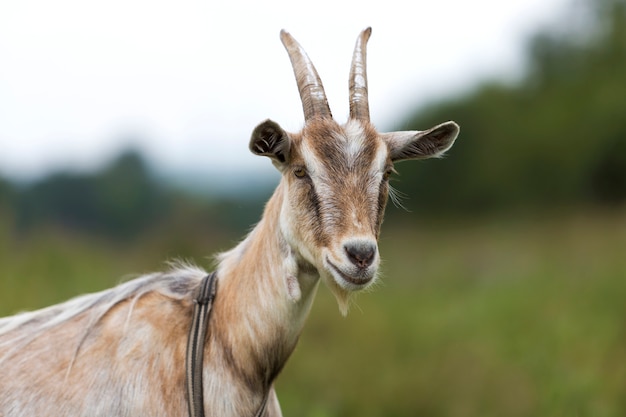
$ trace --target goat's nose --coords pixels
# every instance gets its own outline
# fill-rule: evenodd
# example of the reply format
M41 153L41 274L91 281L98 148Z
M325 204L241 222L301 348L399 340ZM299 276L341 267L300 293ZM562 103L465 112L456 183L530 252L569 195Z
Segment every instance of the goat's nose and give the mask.
M364 269L370 266L374 260L376 253L377 248L376 245L368 242L357 242L344 245L344 249L348 257L352 263L360 269Z

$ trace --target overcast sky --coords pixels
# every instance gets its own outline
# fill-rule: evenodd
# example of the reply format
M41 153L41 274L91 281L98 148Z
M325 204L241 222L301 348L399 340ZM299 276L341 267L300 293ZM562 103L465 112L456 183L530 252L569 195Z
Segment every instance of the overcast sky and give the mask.
M251 130L261 121L270 117L289 131L298 131L304 119L289 60L278 37L281 27L289 30L308 52L322 78L335 119L343 123L348 113L347 79L353 46L359 32L369 25L374 29L368 47L368 71L372 121L382 130L390 128L415 107L468 88L484 77L515 77L521 70L524 39L560 15L569 0L388 0L366 1L316 0L308 3L291 0L248 1L68 0L4 0L0 2L0 175L18 178L36 178L55 169L93 170L101 167L123 149L133 146L147 155L152 164L167 171L198 172L211 170L225 175L272 171L268 160L251 155L246 148Z

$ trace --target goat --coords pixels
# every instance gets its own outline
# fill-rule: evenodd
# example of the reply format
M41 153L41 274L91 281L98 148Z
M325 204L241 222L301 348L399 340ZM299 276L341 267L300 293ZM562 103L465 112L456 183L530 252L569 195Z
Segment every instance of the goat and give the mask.
M296 345L321 280L335 296L342 313L346 314L351 296L376 282L380 261L377 243L390 188L388 181L397 161L438 157L451 147L460 129L453 121L422 131L378 133L370 122L366 68L366 45L372 31L368 27L356 40L349 79L350 117L344 125L337 124L332 117L320 77L304 50L290 34L281 30L281 39L291 60L305 115L305 125L299 133L288 133L272 120L265 120L253 130L248 148L255 154L267 156L283 176L265 207L261 220L238 246L217 256L218 291L213 306L204 351L203 379L204 409L208 416L252 416L267 399L263 417L282 416L273 383ZM188 330L191 322L194 297L206 272L195 266L177 265L167 272L146 275L98 293L84 295L55 306L0 319L0 417L22 417L38 415L73 416L184 416L187 412L184 363Z

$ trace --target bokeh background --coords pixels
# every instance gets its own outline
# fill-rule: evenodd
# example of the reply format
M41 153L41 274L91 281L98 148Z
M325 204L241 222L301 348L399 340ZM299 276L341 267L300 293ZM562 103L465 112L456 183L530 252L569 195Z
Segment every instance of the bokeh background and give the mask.
M230 102L205 90L206 86L178 79L176 62L165 71L173 75L152 81L131 51L121 55L128 66L115 66L97 57L106 53L106 38L82 39L89 26L75 28L60 23L66 14L98 20L100 10L50 6L24 14L22 2L2 3L0 13L18 32L0 28L0 33L29 35L26 45L5 37L0 41L0 250L0 316L57 303L78 294L108 288L131 274L163 269L165 260L182 257L211 269L211 253L232 247L258 218L278 178L268 161L247 155L247 137L256 123L269 116L296 131L302 118L294 81L276 35L279 28L287 25L310 53L329 89L344 91L352 43L367 16L392 22L375 28L370 51L370 90L389 88L388 96L372 94L372 115L381 114L383 130L422 129L451 118L463 127L458 142L445 159L400 164L393 185L406 195L402 209L390 205L382 233L383 281L374 292L360 295L347 318L342 318L328 291L322 286L299 345L276 384L285 415L317 417L344 416L626 416L626 26L626 3L622 0L573 0L558 2L535 2L519 16L517 38L487 31L481 39L500 38L515 53L508 55L489 42L465 43L500 17L498 3L476 2L476 11L448 1L430 16L426 4L415 4L422 14L413 16L393 1L375 6L360 3L370 13L342 11L324 26L324 11L314 10L290 25L288 12L258 6L233 8L232 28L262 43L252 46L228 32L202 40L212 56L202 69L224 71L218 82L232 90ZM178 95L177 102L150 112L111 117L116 126L84 121L103 110L89 93L54 94L56 77L38 77L54 71L69 75L71 88L86 88L131 74L131 82L151 81L128 94L143 94L156 103L160 95L147 92L152 84L199 91L190 101L217 100L219 105L203 112ZM125 39L114 25L102 24L118 42L113 49L142 41L157 55L174 31L131 1L106 10L127 17L118 22L142 35ZM83 45L86 57L105 69L96 78L80 77L92 67L64 68L52 52L45 60L18 52L49 42L50 38ZM335 88L333 75L338 63L324 60L333 50L342 18L350 24L349 42L336 41L343 65ZM188 111L196 121L179 130L161 120L148 128L151 119ZM440 54L408 53L407 48L426 43L436 49L442 32ZM464 56L467 46L481 63L455 66L454 56ZM121 88L109 106L130 109L144 102L126 102ZM279 71L279 81L264 82L255 67ZM400 69L415 61L428 70L425 78ZM399 33L392 17L401 15L416 25ZM197 24L216 21L210 11L192 15ZM398 61L381 63L379 55L395 49ZM268 30L244 27L238 13ZM187 45L178 59L204 52ZM241 53L253 57L249 64L233 64ZM333 109L347 99L330 94ZM150 29L165 34L151 44ZM60 124L65 117L76 129ZM177 14L184 26L186 13ZM232 39L236 53L227 48Z

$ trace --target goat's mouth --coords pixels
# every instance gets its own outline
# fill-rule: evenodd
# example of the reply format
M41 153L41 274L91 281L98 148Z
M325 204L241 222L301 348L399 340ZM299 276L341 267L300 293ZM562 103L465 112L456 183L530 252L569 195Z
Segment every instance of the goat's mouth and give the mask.
M339 285L345 289L354 291L362 289L372 282L375 275L375 269L371 270L369 268L365 270L358 270L353 274L349 274L345 272L336 265L330 261L328 257L325 258L326 262L329 267L328 268Z

